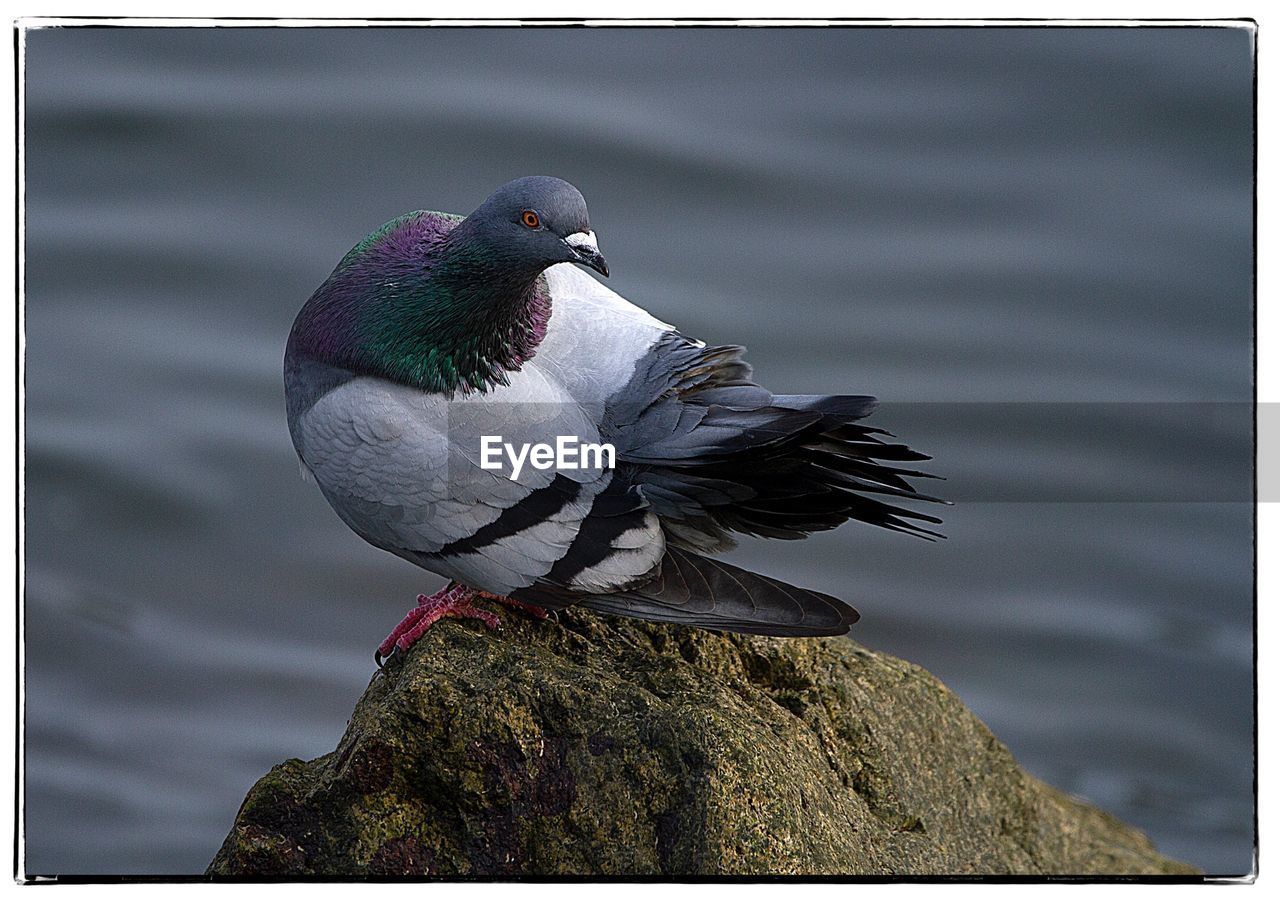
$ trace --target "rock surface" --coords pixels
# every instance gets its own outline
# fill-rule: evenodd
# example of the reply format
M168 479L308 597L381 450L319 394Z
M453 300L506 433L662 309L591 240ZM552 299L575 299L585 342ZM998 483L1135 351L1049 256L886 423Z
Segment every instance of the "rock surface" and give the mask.
M253 786L209 872L213 875L574 875L1133 874L1194 873L1194 869L1158 855L1141 832L1024 774L1005 747L938 680L917 666L863 648L846 639L779 640L656 625L569 611L557 621L538 622L507 612L495 633L471 621L439 622L410 652L377 673L358 704L337 750L309 762L290 759Z

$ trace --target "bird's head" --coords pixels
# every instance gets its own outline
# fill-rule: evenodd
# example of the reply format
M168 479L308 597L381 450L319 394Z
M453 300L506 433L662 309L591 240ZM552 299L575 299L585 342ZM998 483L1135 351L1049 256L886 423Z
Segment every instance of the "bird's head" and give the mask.
M533 176L516 179L503 185L491 194L465 221L469 231L482 237L493 251L509 259L512 264L542 269L557 263L570 262L584 265L608 277L608 266L597 245L595 234L591 229L586 203L579 190L566 181L551 176Z

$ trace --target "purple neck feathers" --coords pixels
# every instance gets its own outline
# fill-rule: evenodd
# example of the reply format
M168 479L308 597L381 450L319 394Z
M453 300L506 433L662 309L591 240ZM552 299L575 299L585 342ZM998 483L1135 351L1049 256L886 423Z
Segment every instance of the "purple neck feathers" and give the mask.
M507 262L470 241L461 217L419 210L385 224L349 252L301 310L291 332L287 357L302 355L336 366L443 394L482 392L507 382L507 375L533 357L547 330L553 307L545 279L539 273L503 265Z

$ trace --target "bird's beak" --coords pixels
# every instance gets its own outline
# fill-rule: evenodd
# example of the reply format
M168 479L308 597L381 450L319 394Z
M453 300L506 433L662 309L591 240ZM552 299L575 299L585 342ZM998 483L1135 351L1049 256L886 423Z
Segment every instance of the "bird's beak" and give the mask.
M594 231L575 233L565 237L564 241L568 245L575 255L575 262L582 264L598 272L607 278L609 274L607 263L598 248Z

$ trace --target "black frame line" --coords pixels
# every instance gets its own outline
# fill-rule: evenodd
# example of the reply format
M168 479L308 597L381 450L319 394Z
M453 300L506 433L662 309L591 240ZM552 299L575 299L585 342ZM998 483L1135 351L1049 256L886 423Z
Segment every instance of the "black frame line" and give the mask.
M671 18L614 17L597 19L566 17L531 17L518 19L369 17L352 19L332 17L123 17L61 16L14 19L15 237L14 243L15 335L15 596L15 731L13 863L15 881L23 885L170 884L217 883L221 884L459 882L550 884L622 883L743 884L896 884L900 883L1073 884L1195 885L1253 883L1259 867L1258 762L1258 323L1258 21L1249 17L1183 18L1062 18L1026 17L954 19L869 17ZM199 874L154 875L110 874L34 875L21 873L19 834L25 815L22 799L23 678L21 627L25 609L23 476L25 369L22 338L24 239L23 231L24 107L23 33L48 28L277 28L293 22L299 28L638 28L960 28L1114 28L1124 25L1154 29L1234 26L1252 28L1253 102L1253 243L1252 266L1254 333L1252 355L1253 407L1253 714L1254 872L1243 875L1159 876L1101 875L1033 875L771 876L646 875L630 876L434 876L412 877L341 876L215 877Z

